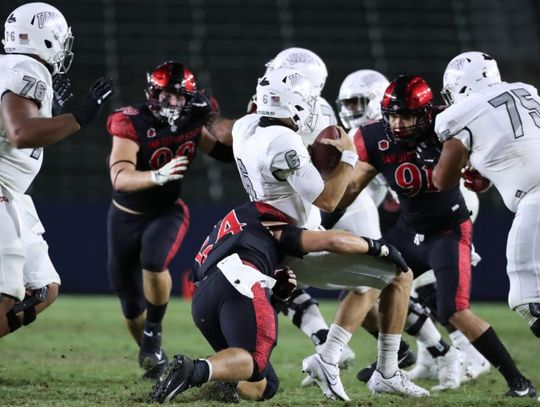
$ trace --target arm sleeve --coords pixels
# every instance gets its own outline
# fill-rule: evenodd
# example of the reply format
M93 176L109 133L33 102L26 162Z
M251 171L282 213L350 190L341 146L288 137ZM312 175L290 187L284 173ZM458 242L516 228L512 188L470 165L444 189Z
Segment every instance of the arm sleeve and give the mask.
M300 240L301 232L306 229L291 225L286 225L281 229L281 233L280 237L279 242L280 247L285 254L301 258L306 254L301 247Z

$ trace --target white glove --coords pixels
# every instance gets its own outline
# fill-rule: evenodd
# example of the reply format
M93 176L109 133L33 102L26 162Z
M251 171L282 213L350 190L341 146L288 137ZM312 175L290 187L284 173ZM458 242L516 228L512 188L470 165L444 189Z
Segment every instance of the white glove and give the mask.
M161 186L168 182L180 179L182 179L189 163L189 159L185 156L180 156L174 158L166 164L159 169L155 171L151 171L151 178L152 182L156 184Z

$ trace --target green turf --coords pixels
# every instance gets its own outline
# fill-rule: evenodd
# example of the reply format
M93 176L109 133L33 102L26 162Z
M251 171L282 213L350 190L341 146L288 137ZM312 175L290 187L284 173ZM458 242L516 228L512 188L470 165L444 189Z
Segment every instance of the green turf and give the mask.
M139 381L140 371L137 364L137 348L124 328L117 300L111 297L84 297L64 295L32 325L0 340L0 406L26 405L43 406L91 406L139 405L148 403L151 383ZM342 378L349 395L354 401L349 405L382 406L511 406L540 405L536 400L510 400L502 396L506 390L504 380L494 369L487 375L456 390L419 400L411 400L393 396L371 396L365 385L355 379L356 371L373 360L376 354L375 339L360 331L350 342L357 355L356 365L351 369L342 372ZM263 405L282 406L298 405L311 406L341 404L327 401L317 387L303 389L298 386L301 380L300 366L302 358L314 352L310 341L286 319L281 318L279 343L271 359L281 379L281 388L276 397ZM540 386L539 349L538 340L533 337L523 321L503 304L491 305L477 305L472 309L492 323L522 370ZM164 327L164 343L168 354L183 353L196 357L210 354L210 349L191 321L190 304L180 299L174 299L169 306ZM199 389L191 389L177 398L173 403L212 406L221 404L212 401ZM327 319L331 320L336 304L332 301L322 302L321 307ZM428 387L434 383L420 381Z

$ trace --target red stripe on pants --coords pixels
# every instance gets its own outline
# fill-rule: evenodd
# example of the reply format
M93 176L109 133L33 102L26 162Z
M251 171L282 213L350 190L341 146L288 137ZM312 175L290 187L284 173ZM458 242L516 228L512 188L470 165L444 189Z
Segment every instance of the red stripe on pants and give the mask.
M254 309L256 320L257 329L255 350L252 355L253 358L258 367L259 371L262 371L267 365L272 349L276 342L276 320L273 308L267 298L265 290L261 287L260 283L257 283L252 286L252 291L254 295L253 302Z
M469 308L471 281L471 254L472 232L472 222L468 220L460 224L461 233L461 237L458 243L458 285L455 296L456 312L464 310Z
M182 199L178 199L176 202L182 209L183 218L182 223L178 231L174 242L172 246L167 255L164 265L164 269L167 269L169 264L177 252L181 245L189 227L190 221L190 216L189 209Z

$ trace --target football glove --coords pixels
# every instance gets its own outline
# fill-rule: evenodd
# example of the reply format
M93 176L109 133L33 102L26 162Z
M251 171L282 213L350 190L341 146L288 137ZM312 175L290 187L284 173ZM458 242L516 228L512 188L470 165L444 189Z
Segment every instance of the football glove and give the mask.
M380 258L384 258L390 261L395 264L400 272L407 272L408 266L406 262L397 248L392 245L385 242L381 239L371 239L366 237L362 237L368 244L368 252L365 254L375 257Z
M104 103L114 92L114 85L112 79L101 77L94 82L81 106L72 113L81 127L83 127L93 120L99 113Z
M284 266L284 268L276 270L273 277L277 280L272 290L273 297L282 302L287 302L290 297L292 292L296 289L297 285L296 275L294 273L290 268Z
M484 192L490 188L492 184L490 180L484 177L475 169L473 167L467 166L462 171L462 176L464 179L464 186L468 189L475 192L479 193L480 192Z
M61 112L66 102L74 96L71 90L71 84L69 79L63 75L58 74L53 76L52 86L53 88L53 99L52 108L53 116L59 115Z
M417 144L416 149L416 157L419 163L431 168L435 166L440 158L441 150L440 146L435 143L431 141L422 141Z
M189 160L187 156L180 156L174 158L166 164L159 169L151 172L151 178L153 183L161 186L168 182L177 180L182 179L189 163Z

